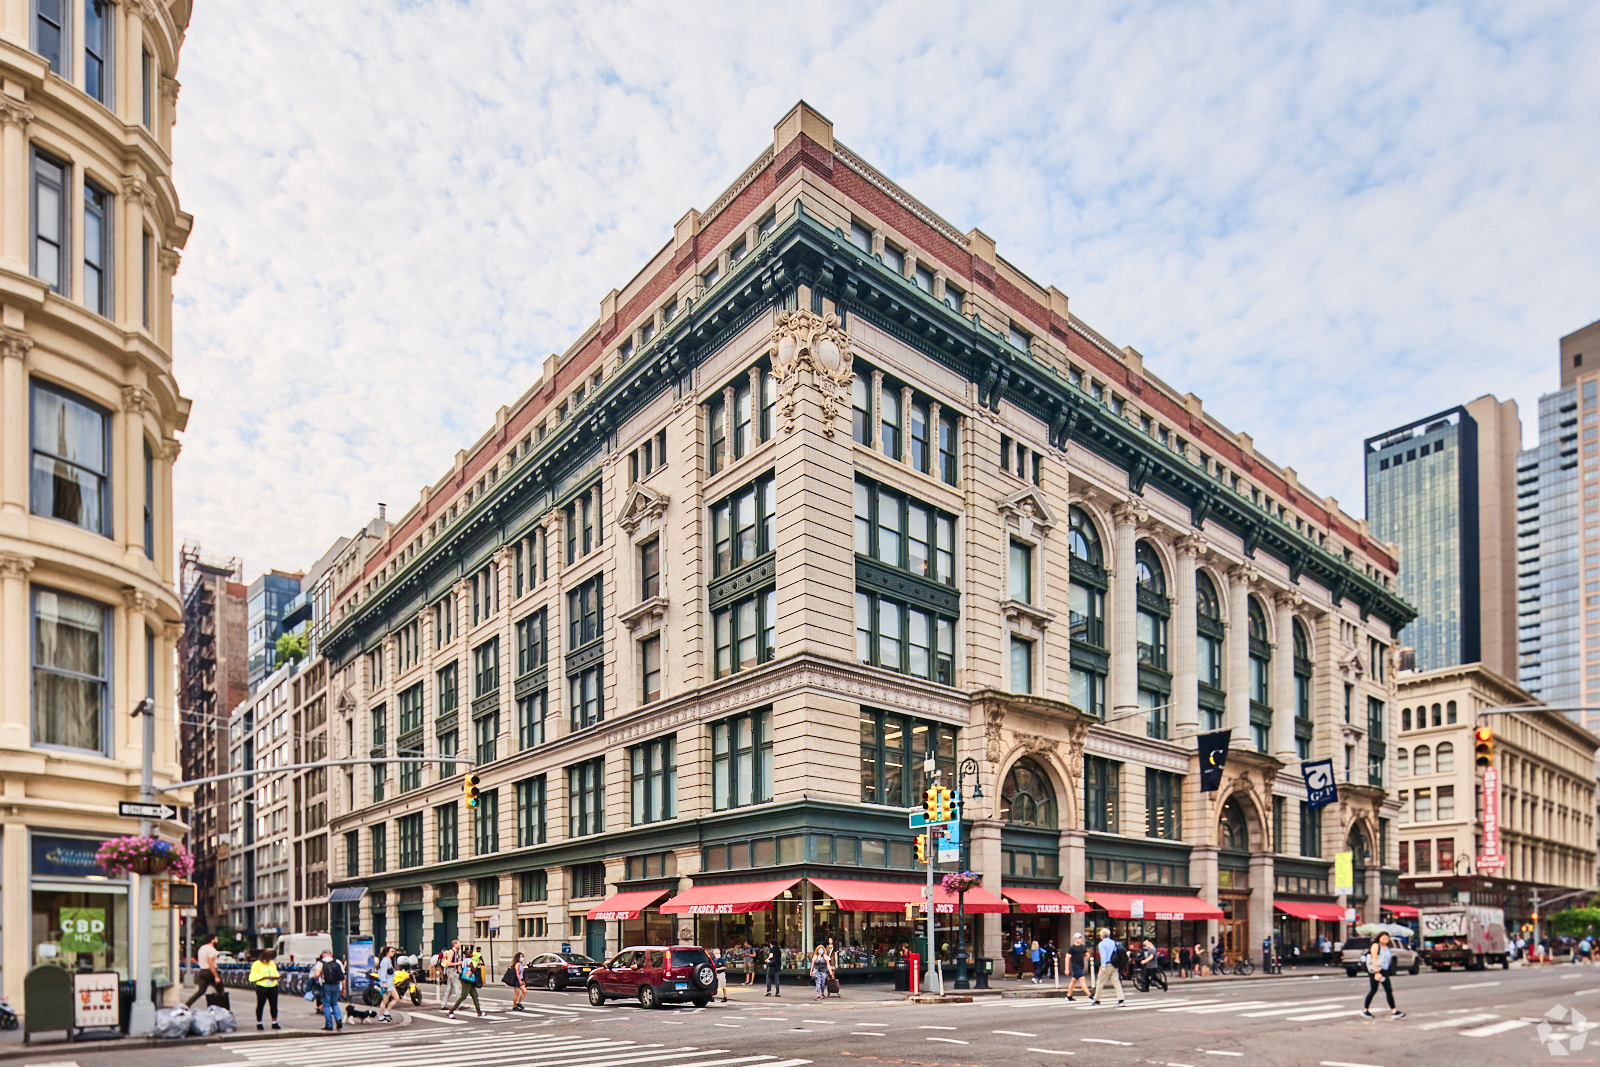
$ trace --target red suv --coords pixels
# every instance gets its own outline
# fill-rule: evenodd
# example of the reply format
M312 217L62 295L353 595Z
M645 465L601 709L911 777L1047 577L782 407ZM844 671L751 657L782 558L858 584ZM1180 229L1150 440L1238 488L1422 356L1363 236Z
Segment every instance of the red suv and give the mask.
M598 1006L613 998L637 998L643 1008L654 1008L666 1003L692 1002L696 1007L703 1007L710 1002L717 988L717 973L705 949L693 946L647 947L627 947L591 973L587 986L589 1003Z

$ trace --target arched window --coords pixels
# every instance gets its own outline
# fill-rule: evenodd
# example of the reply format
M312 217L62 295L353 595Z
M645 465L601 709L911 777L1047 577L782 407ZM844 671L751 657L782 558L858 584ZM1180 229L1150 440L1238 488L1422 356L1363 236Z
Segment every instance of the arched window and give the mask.
M1293 624L1294 657L1299 660L1310 661L1309 639L1303 624L1297 619Z
M1209 576L1202 571L1196 574L1197 626L1197 666L1203 721L1207 730L1219 730L1224 717L1225 697L1223 690L1223 641L1225 633L1220 602L1216 588Z
M1137 584L1140 588L1164 597L1166 593L1166 585L1164 571L1158 554L1148 542L1141 541L1136 545L1135 558L1135 572Z
M1198 572L1196 578L1197 600L1197 615L1199 619L1212 620L1220 623L1222 618L1219 598L1214 584L1205 572Z
M1354 865L1360 867L1366 866L1371 856L1370 842L1364 829L1359 824L1352 827L1347 839L1347 847L1354 855Z
M1302 760L1311 759L1312 720L1313 668L1309 644L1309 636L1303 624L1297 619L1292 623L1293 637L1293 666L1295 685L1295 735L1297 755Z
M1080 507L1074 506L1069 509L1069 527L1068 534L1069 550L1072 557L1082 560L1096 567L1104 566L1100 538L1092 519Z
M1432 725L1437 727L1442 725L1442 709L1439 703L1432 704Z
M1452 725L1457 723L1457 703L1452 700L1447 702L1446 709L1446 723Z
M1002 784L1000 814L1005 821L1013 825L1054 829L1058 827L1057 806L1053 790L1045 773L1033 760L1024 758L1012 767Z
M1435 746L1435 765L1436 773L1447 773L1453 771L1453 744L1449 742L1441 742Z
M1408 751L1401 747L1397 752L1396 776L1402 778L1407 776L1409 772L1409 762Z
M1418 775L1424 775L1432 773L1432 763L1430 747L1423 745L1417 747L1414 751L1414 772Z
M1224 805L1219 822L1221 848L1240 851L1248 851L1250 847L1248 824L1243 811L1237 800L1230 798Z
M1272 719L1270 675L1271 646L1265 613L1256 597L1249 597L1248 602L1249 659L1251 712L1250 731L1251 740L1259 752L1270 752Z
M1401 731L1409 731L1411 728L1411 723L1412 709L1406 706L1402 711Z

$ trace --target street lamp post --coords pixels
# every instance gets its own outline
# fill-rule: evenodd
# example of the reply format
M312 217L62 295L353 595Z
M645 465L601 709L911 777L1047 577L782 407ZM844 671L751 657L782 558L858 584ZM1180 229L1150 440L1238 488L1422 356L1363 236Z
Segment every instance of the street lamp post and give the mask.
M964 818L964 782L970 777L974 782L973 799L983 799L978 762L969 756L958 767L956 796L957 802L956 817L959 828ZM958 894L958 959L955 989L965 990L970 988L965 940L964 907L964 890Z

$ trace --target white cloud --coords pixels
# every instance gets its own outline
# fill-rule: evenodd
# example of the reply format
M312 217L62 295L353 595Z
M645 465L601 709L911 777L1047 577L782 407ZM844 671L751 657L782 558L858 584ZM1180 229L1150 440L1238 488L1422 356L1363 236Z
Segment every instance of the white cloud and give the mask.
M196 224L177 283L177 376L195 406L178 471L180 534L260 568L304 566L385 501L400 512L530 384L545 353L564 350L597 314L599 297L637 272L689 206L704 207L769 141L772 123L802 95L833 120L838 137L962 228L982 227L1012 263L1071 295L1074 310L1115 342L1140 348L1149 367L1322 491L1361 512L1360 439L1486 392L1517 398L1533 440L1537 395L1554 387L1556 339L1600 315L1600 72L1591 61L1600 33L1600 8L1579 3L1396 8L1391 5L640 4L284 3L198 6L182 59L175 178Z

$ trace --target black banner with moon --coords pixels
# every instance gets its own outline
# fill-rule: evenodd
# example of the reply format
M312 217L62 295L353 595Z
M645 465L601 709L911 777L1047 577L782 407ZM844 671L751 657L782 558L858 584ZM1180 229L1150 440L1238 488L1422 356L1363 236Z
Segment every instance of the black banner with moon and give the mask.
M1218 791L1229 746L1231 730L1223 730L1200 735L1198 739L1201 781L1200 792Z

